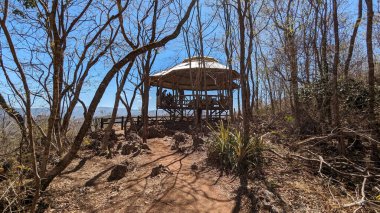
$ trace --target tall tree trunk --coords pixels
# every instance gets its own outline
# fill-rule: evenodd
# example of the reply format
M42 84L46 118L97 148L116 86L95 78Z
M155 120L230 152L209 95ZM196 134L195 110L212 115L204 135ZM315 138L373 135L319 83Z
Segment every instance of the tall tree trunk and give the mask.
M305 55L305 67L306 83L309 84L310 82L310 48L309 44L310 40L307 38L309 38L307 32L306 28L302 31L304 31L303 38L303 44Z
M356 36L361 22L362 16L362 0L358 0L358 15L357 19L355 23L354 29L350 39L350 43L347 57L345 62L344 69L344 76L346 80L348 78L348 74L350 63L352 56L355 43Z
M107 127L106 127L104 136L102 140L103 150L107 149L108 153L108 156L106 157L110 158L112 157L112 153L111 144L109 140L114 123L116 119L117 113L119 106L120 99L121 97L121 93L125 84L127 77L133 65L133 60L128 66L125 71L120 82L120 84L117 88L115 95L114 105L113 110L111 115L111 119L110 119Z
M247 95L246 93L247 98L245 102L247 110L247 115L249 120L252 120L253 111L253 107L250 102L251 94L249 75L254 72L253 71L252 57L254 41L255 36L254 27L254 18L251 11L250 6L248 6L248 21L249 27L248 42L247 57L246 61L247 67L246 76L247 80L246 81L246 87ZM254 94L254 90L252 90L253 95ZM254 84L253 80L251 84Z
M126 137L128 133L133 129L137 132L136 125L132 116L132 108L135 98L137 94L137 89L138 91L143 83L142 80L137 86L136 84L131 98L129 102L128 101L127 95L123 89L124 99L122 98L120 99L127 111L127 116L124 128L124 134ZM126 125L129 120L130 124L130 126L127 130Z
M328 33L328 10L327 1L323 3L322 14L320 18L321 41L321 66L322 66L320 70L321 71L320 76L321 74L321 82L323 86L328 87L329 75L328 52L327 54L328 42L328 37L327 39ZM325 123L327 118L327 123L331 123L331 116L330 103L331 97L330 99L330 94L327 93L325 94L320 95L319 105L320 111L320 121L321 123Z
M339 129L340 127L339 105L337 90L338 68L339 64L340 50L339 26L338 17L338 9L337 0L333 0L333 17L334 39L335 43L334 48L334 57L332 73L333 74L332 79L331 88L332 86L332 99L331 103L333 119L333 124L335 128ZM345 153L345 149L344 140L341 138L339 138L339 149L340 154L344 155Z
M228 68L231 70L233 69L232 65L233 45L231 21L231 16L230 5L228 0L224 0L223 3L224 16L225 26L225 38L224 47L227 63ZM232 75L230 71L228 74L228 82L229 86L228 90L229 102L229 114L232 121L234 120L233 103L232 79Z
M268 88L267 88L269 95L271 107L271 113L274 115L276 111L275 108L273 87L271 81L269 73L268 61L263 52L261 46L259 46L259 50L262 58L264 62L264 67L263 67L266 80L267 80ZM256 59L254 60L257 60L257 57L255 56ZM257 64L256 66L258 66Z
M7 13L9 2L6 0L4 4L4 16L0 20L0 26L7 41L13 60L17 67L17 73L20 77L25 94L24 97L17 93L24 103L26 112L26 121L27 135L27 139L29 143L30 151L32 159L32 167L34 182L34 187L35 191L30 210L30 212L35 212L36 208L40 195L41 183L41 179L38 166L37 159L35 143L34 137L32 112L31 111L32 103L31 94L27 80L27 78L18 56L16 50L16 49L6 24ZM5 70L3 68L4 73L7 77L7 81L9 78ZM14 85L11 86L15 89Z
M249 3L246 0L244 5L243 5L241 0L238 0L238 5L237 9L238 15L239 28L240 38L240 80L241 88L242 102L243 124L243 142L246 146L247 145L249 141L249 110L247 107L247 101L248 97L247 84L248 79L246 75L246 68L245 45L245 16L246 18Z
M259 99L257 99L258 91L255 90L258 88L257 81L257 79L255 80L253 69L252 71L251 69L250 76L252 84L252 97L251 101L252 115L253 116L255 110L256 112L258 111L257 107L257 103L255 102ZM258 67L259 66L258 59L258 47L257 49L258 44L256 42L255 45L254 57L255 61L255 73L259 72L258 71Z
M148 131L149 114L148 116L149 109L149 95L150 87L149 76L151 68L151 61L152 51L148 51L146 59L145 64L143 64L143 85L142 104L142 111L143 131L143 143L147 143Z
M373 8L373 4L372 0L366 0L367 10L367 24L366 41L368 61L368 76L369 98L369 107L368 116L370 127L373 137L379 137L379 129L376 123L376 119L374 110L375 106L375 78L374 73L375 69L374 65L373 46L372 42L373 20L374 13ZM378 154L379 150L376 142L372 142L372 154L371 158L375 161L379 159Z
M257 65L259 64L257 62L256 64L255 73L256 81L255 86L255 90L256 102L255 100L256 106L255 105L256 111L257 115L259 112L259 69Z
M269 71L267 67L264 68L267 70L265 70L267 81L269 93L270 102L271 106L271 109L272 115L275 115L275 106L272 87L271 82L269 75Z
M53 92L52 104L50 110L50 115L48 119L48 126L47 131L46 138L43 139L44 151L42 156L41 165L41 176L44 177L47 169L47 164L48 158L50 154L50 150L56 121L58 115L61 102L60 86L63 79L61 79L63 68L63 51L64 51L62 42L56 22L58 4L58 0L54 0L52 4L52 8L48 16L49 17L46 30L49 35L51 42L51 48L53 56Z
M150 86L149 77L152 65L154 63L157 52L152 53L154 52L151 51L156 51L152 49L147 52L146 57L146 58L142 57L143 79L143 95L142 100L143 108L142 106L143 132L143 143L147 143L148 131L148 127L149 117L148 113L149 101L149 96ZM154 42L156 38L157 15L158 1L158 0L154 0L154 7L152 23L152 33L150 39L150 43ZM144 61L145 59L145 63L144 65Z
M297 49L296 45L294 32L290 30L285 30L286 47L286 51L287 53L290 66L291 83L291 87L293 111L293 115L295 119L296 127L299 131L301 127L300 116L301 118L300 111L300 105L298 91L298 70L297 53Z

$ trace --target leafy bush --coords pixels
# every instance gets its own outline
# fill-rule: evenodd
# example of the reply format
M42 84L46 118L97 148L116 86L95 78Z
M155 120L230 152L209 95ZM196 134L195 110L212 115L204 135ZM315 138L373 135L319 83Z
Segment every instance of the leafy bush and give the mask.
M340 79L338 82L338 90L337 90L341 105L344 109L349 111L352 110L364 112L368 111L369 92L367 83L360 80L354 79ZM309 103L314 100L319 103L323 98L327 98L331 97L331 85L327 82L321 80L315 82L300 89L299 93L300 95L300 102L309 107L313 106ZM380 87L375 87L376 101L379 105L380 93Z
M369 109L369 92L368 83L359 78L357 79L340 79L338 82L338 87L337 89L339 101L339 110L341 114L341 122L344 123L349 124L350 126L359 124L356 120L367 120ZM332 91L330 83L320 80L305 86L299 90L301 104L303 108L307 109L308 114L315 120L318 120L320 124L325 127L321 122L326 122L326 119L331 122L331 111L330 111ZM375 113L380 113L380 86L375 84ZM360 124L365 126L365 122L360 122Z
M208 148L208 158L212 161L219 164L224 169L238 171L240 170L256 164L260 161L261 151L264 147L262 142L259 138L255 136L251 137L248 144L245 144L240 129L230 127L229 125L225 126L223 122L221 122L216 129L210 128L212 132L211 140L208 140L207 144Z
M340 98L344 104L344 108L347 110L367 111L369 106L369 92L368 85L365 83L357 80L351 79L350 79L343 81L339 81L338 87L338 91Z
M88 146L91 145L92 142L90 137L89 136L85 136L83 139L82 145L83 144L84 146Z
M284 118L287 123L293 123L295 119L294 118L292 115L285 115L285 117Z

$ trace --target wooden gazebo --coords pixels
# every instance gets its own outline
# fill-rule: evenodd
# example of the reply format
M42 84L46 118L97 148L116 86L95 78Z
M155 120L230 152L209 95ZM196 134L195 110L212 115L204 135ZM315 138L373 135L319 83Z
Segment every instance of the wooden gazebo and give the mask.
M156 103L157 109L165 110L172 118L194 117L200 118L204 116L208 119L225 117L233 113L233 90L239 88L235 81L239 78L239 73L218 62L216 59L209 57L194 57L186 59L181 63L167 70L162 71L150 76L150 86L157 86L157 92Z

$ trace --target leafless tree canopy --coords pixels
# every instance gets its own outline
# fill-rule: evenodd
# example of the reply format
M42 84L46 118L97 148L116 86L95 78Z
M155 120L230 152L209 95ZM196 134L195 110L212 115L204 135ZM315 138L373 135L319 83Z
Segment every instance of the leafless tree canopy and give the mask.
M54 179L63 172L76 156L91 127L96 109L105 95L114 97L111 116L103 137L102 150L112 157L113 151L109 143L113 127L116 121L119 108L125 108L129 115L124 119L130 123L130 129L125 128L125 133L138 129L132 117L132 107L141 108L142 136L143 143L147 143L151 86L149 79L160 55L165 55L167 50L181 50L172 60L196 57L203 59L207 56L212 56L225 63L230 70L236 70L240 73L239 88L235 93L231 88L227 95L237 103L229 106L229 122L241 129L242 149L250 146L255 131L259 131L256 123L264 117L271 127L277 118L287 123L283 129L299 138L318 134L301 145L324 138L333 139L337 142L337 152L343 156L347 154L349 137L358 137L371 143L371 159L374 163L380 159L378 145L380 137L380 59L378 54L380 45L380 19L379 2L372 0L315 0L221 0L217 1L199 0L115 0L111 1L95 0L3 0L0 4L0 110L0 143L11 138L15 145L8 147L3 154L19 151L20 164L28 164L32 170L33 184L31 211L35 211L40 196ZM195 111L194 136L197 140L207 124L201 118L202 111ZM189 80L194 88L199 88L206 75L202 70L194 76L190 74ZM307 159L335 169L334 165L330 164L320 155L313 153L317 160ZM377 176L370 167L367 174L355 175L364 179L363 186L370 179ZM50 108L46 116L35 116L32 111L39 107ZM83 109L83 119L79 121L74 118L74 110L79 107ZM16 127L21 139L16 142L10 135L10 128L14 132ZM190 92L195 97L210 95L194 89ZM116 84L114 94L105 94L110 84ZM50 162L54 155L60 159L52 166ZM135 99L141 97L141 106L137 106ZM365 201L364 193L360 205ZM303 155L295 158L306 159Z

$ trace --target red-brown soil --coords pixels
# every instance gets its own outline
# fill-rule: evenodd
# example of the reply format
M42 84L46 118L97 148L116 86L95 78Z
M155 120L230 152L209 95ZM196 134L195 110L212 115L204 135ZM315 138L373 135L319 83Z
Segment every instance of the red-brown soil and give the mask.
M224 176L220 178L217 170L202 166L206 156L204 152L194 152L190 154L177 153L170 149L171 143L169 139L151 139L147 141L152 151L152 154L145 154L134 157L118 155L112 159L98 156L91 157L83 152L84 157L75 160L68 169L66 173L57 178L49 189L54 196L49 211L92 212L179 212L230 212L234 206L234 182L237 182L233 178ZM127 160L136 164L135 168L127 173L125 178L112 182L106 181L111 169L116 165ZM163 173L150 178L151 169L161 164L168 167L171 173ZM198 164L198 170L191 170L193 163Z

